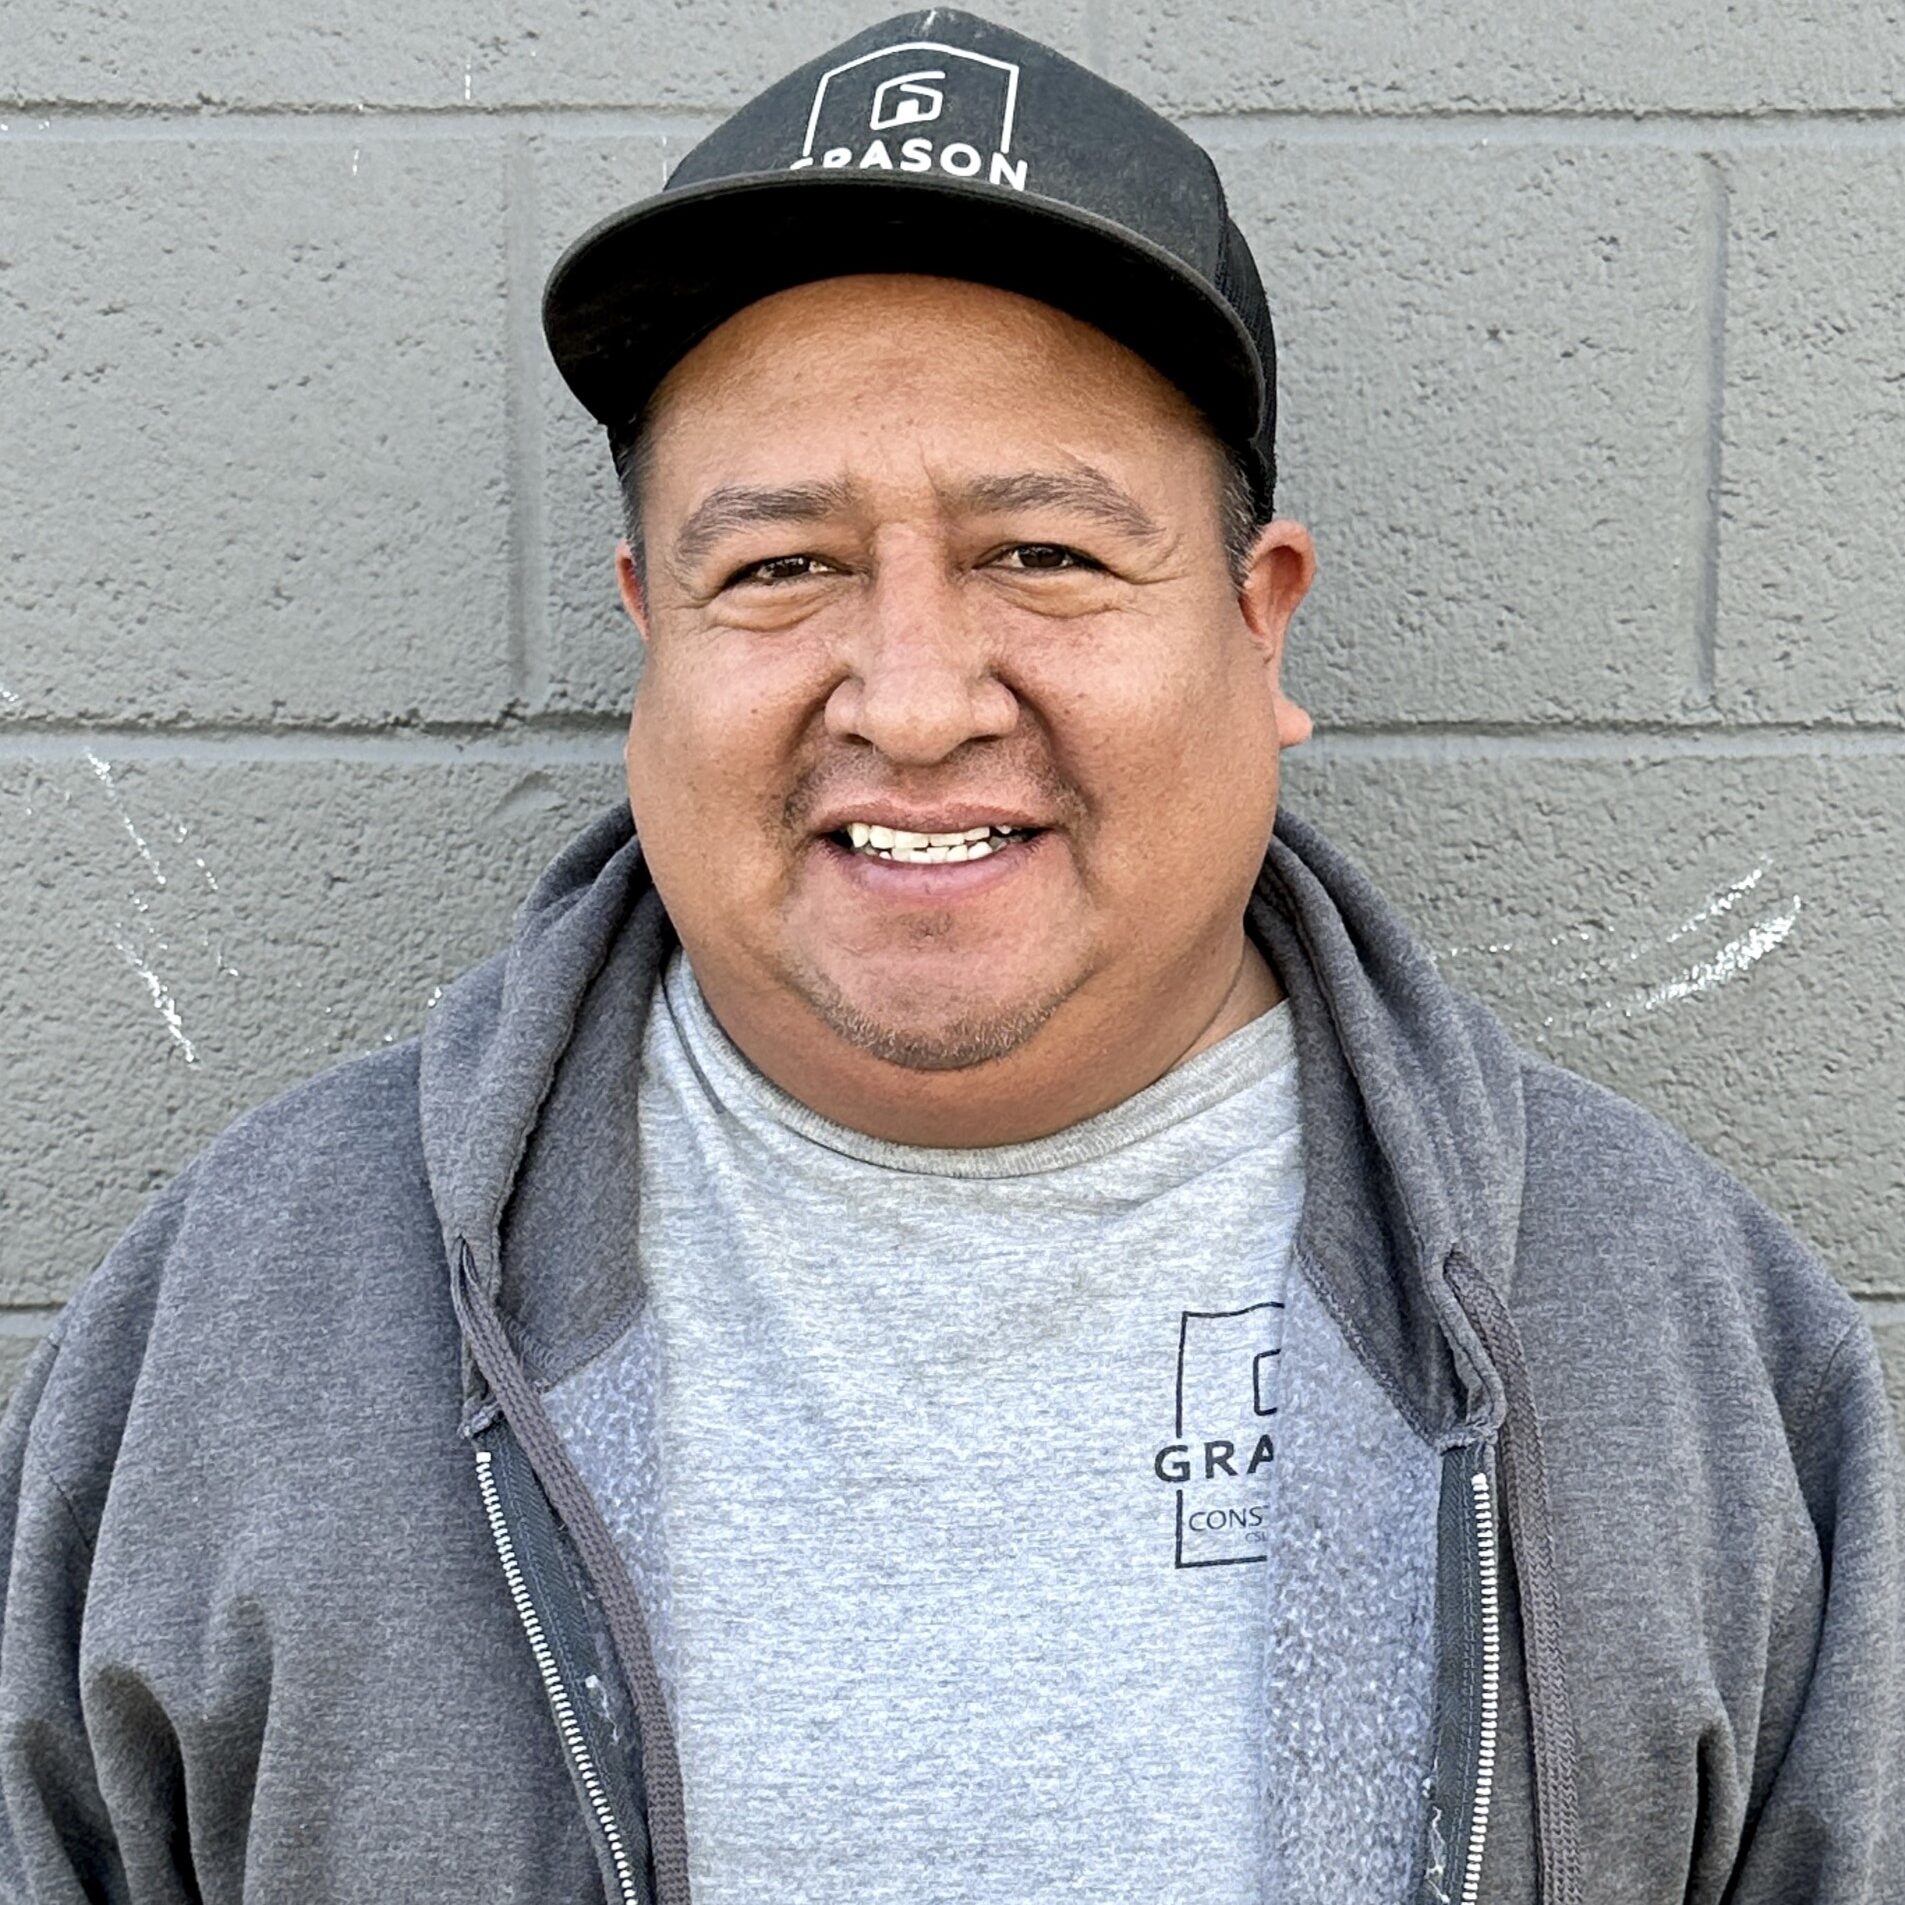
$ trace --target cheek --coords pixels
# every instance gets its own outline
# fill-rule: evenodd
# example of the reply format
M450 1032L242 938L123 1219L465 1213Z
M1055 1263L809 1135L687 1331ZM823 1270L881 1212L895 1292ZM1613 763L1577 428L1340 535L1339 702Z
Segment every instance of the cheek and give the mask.
M1248 841L1266 832L1275 783L1274 703L1269 677L1247 635L1215 637L1205 627L1144 629L1140 638L1102 647L1044 692L1054 744L1069 775L1087 794L1110 851L1130 842L1131 852L1211 858L1227 840Z
M628 752L629 793L636 824L671 912L745 908L757 904L760 886L780 868L779 815L789 786L807 701L797 680L777 679L788 671L686 644L652 655L635 698Z
M1107 666L1096 692L1077 690L1052 730L1067 778L1086 792L1093 827L1080 869L1095 911L1123 938L1135 933L1152 957L1166 957L1165 948L1204 944L1215 924L1233 922L1259 872L1274 815L1276 780L1275 737L1267 679L1251 648L1239 655L1206 638L1189 645L1173 650L1152 645L1119 670Z
M795 645L737 636L731 639L678 641L658 649L645 672L635 704L634 733L659 766L665 763L675 783L692 785L705 795L730 783L760 788L794 744L810 703L811 658Z

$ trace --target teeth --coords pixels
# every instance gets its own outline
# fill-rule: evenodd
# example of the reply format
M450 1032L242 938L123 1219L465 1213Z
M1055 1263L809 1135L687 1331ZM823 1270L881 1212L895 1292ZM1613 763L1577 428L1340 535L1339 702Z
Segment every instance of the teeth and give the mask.
M945 864L986 857L1020 835L1024 830L1003 826L980 826L957 832L923 833L862 822L849 822L845 830L854 849L870 856L910 864Z

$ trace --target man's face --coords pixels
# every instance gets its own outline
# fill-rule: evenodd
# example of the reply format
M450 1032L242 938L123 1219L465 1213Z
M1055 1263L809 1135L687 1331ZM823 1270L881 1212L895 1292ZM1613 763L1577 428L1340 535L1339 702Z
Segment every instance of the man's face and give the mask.
M1240 593L1222 544L1220 453L1187 401L1147 364L1097 330L1026 298L962 282L900 276L833 279L764 299L727 322L675 368L651 414L643 592L622 555L624 593L649 645L627 747L630 802L655 879L705 992L732 1032L741 1018L778 1046L806 1040L916 1072L948 1073L1017 1055L1057 1022L1111 1028L1153 1009L1186 976L1233 946L1274 816L1279 745L1303 738L1308 722L1277 690L1278 646L1311 567L1302 530L1279 524ZM905 836L980 835L971 845L907 848Z

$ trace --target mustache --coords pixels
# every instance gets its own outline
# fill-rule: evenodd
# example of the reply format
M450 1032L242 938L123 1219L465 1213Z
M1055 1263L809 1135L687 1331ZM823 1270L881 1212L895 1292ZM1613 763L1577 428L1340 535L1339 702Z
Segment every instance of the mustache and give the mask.
M803 835L812 831L812 819L824 806L885 797L900 800L989 803L1028 808L1051 817L1049 825L1073 826L1087 811L1082 793L1045 758L1005 761L997 758L959 761L958 752L931 768L897 769L836 755L804 770L782 803L782 821L789 832Z

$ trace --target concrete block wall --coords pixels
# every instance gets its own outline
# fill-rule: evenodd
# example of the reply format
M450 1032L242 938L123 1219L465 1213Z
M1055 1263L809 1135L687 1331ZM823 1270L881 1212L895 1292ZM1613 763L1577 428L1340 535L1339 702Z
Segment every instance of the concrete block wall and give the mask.
M1412 915L1454 979L1494 1001L1532 1044L1652 1106L1739 1172L1816 1243L1869 1312L1905 1398L1905 1007L1896 944L1905 905L1905 279L1905 8L1896 0L1585 2L1569 15L1460 0L1404 9L1374 0L1030 0L1009 15L1174 112L1213 149L1262 263L1283 342L1283 506L1316 528L1323 566L1291 663L1320 738L1288 763L1288 797L1355 851ZM0 14L0 1041L0 1386L147 1194L238 1111L330 1061L415 1032L438 986L497 944L536 865L619 786L620 729L637 663L610 587L616 504L601 448L542 356L535 309L547 265L592 219L647 191L718 114L811 50L891 10L890 0L415 1L400 8L10 0Z

